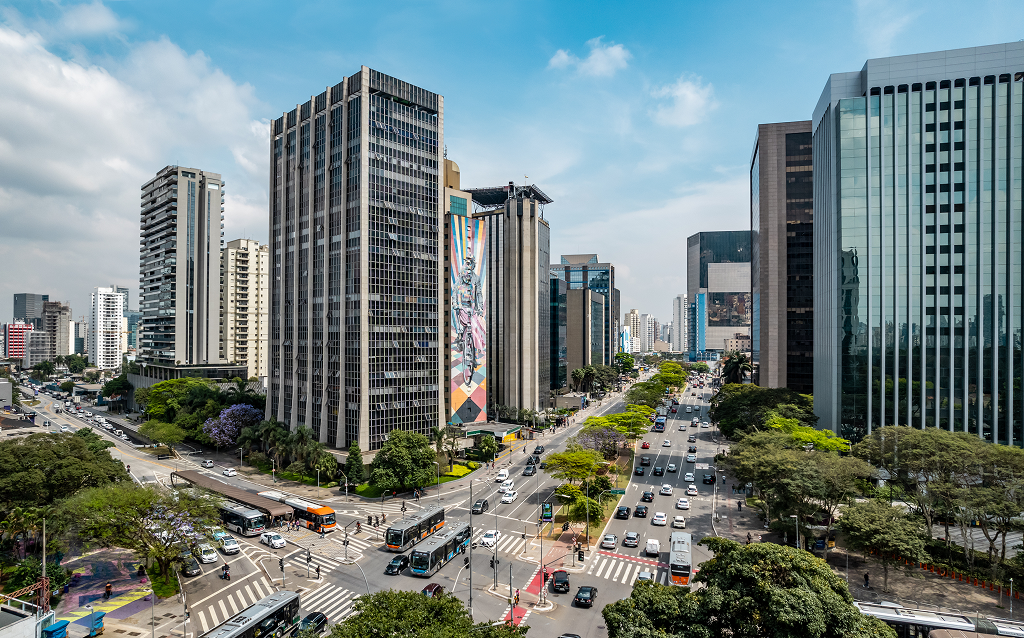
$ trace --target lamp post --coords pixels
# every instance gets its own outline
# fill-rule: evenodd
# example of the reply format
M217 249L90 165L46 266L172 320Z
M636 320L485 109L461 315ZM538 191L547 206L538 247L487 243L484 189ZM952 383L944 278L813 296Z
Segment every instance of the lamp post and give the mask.
M272 472L273 482L276 483L276 463L274 459L271 459L272 463Z
M239 450L240 456L240 460L239 471L241 471L243 464L243 448L240 447Z
M1011 621L1013 617L1013 579L1011 576L1010 581L1010 609Z
M348 479L347 474L343 471L339 469L338 472L342 474L345 479L345 494L346 502L348 499Z
M319 478L320 470L318 467L317 472L317 482L318 496L318 500L320 497L320 480Z
M794 514L789 517L794 519L795 529L795 547L799 549L799 521L798 516Z
M152 604L151 607L151 634L152 638L155 638L155 599L156 597L154 589L149 589Z
M439 462L433 462L437 467L437 482L436 486L437 488L438 506L442 505L441 504L440 493L440 481L439 483L440 475L440 467Z

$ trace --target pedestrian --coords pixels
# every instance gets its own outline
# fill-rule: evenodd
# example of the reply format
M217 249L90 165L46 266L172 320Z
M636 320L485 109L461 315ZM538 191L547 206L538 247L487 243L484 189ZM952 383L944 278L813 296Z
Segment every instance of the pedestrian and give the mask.
M320 569L321 571L320 565L316 565L316 576L319 581L320 578Z
M752 534L749 532L748 531L747 538L747 544L750 544L752 541Z
M112 595L112 583L108 582L105 587L104 598L106 599L110 599Z
M320 530L320 539L323 539L325 536L325 530L321 525Z
M870 588L869 581L869 573L865 573L864 576L864 587L866 588Z

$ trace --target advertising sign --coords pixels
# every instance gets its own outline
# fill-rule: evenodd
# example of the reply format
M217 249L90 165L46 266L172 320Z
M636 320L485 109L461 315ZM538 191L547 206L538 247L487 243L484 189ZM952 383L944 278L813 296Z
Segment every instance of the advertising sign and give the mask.
M450 352L451 368L450 372L451 422L455 424L486 422L486 262L486 246L483 221L460 215L451 215L450 254L450 316L451 335Z
M553 519L553 510L551 502L543 502L542 507L541 522L551 522Z

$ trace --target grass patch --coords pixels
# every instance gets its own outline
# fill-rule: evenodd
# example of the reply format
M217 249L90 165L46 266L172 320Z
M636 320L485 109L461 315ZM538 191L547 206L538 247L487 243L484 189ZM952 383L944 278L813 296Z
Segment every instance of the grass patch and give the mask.
M389 490L383 489L368 482L357 485L354 489L350 487L350 492L366 498L379 498ZM476 470L471 470L466 466L455 464L455 472L460 475L441 475L439 483L441 484L460 479L470 474ZM428 489L433 486L436 487L437 483L433 483L422 487ZM412 488L400 490L406 492L411 491Z
M178 584L178 580L172 572L168 580L165 582L158 563L154 563L152 567L148 570L148 576L153 589L157 596L162 599L173 597L178 595L179 591Z
M363 483L355 487L355 489L350 491L360 496L368 498L379 498L385 491L384 489L367 483Z
M166 447L160 447L154 448L150 447L141 448L139 449L143 452L153 456L162 455L172 455L172 451Z

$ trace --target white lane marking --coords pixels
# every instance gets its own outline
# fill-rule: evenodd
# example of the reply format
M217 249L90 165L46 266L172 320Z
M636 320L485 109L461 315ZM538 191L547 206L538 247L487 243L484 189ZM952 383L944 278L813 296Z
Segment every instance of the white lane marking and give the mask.
M615 571L615 575L610 577L610 569L609 572L609 580L617 580L624 567L626 567L626 562L620 562L618 567Z
M198 617L204 633L209 630L209 626L204 615L203 611L198 611Z
M229 617L226 606L225 605L223 599L222 599L218 601L219 606L222 613L225 618Z
M228 604L231 608L232 612L232 615L237 614L239 610L238 606L236 605L232 595L228 594L226 597ZM243 602L242 608L245 608L244 601Z
M632 581L635 581L641 569L641 565L638 564L633 571L632 577ZM621 584L627 584L630 580L630 573L628 569L622 578Z

